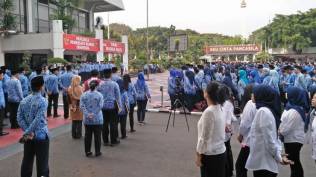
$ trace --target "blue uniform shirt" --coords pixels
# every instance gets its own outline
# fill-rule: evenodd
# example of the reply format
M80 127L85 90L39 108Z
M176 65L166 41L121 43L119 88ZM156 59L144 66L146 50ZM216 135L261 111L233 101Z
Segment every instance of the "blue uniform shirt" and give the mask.
M125 90L122 94L121 92L121 113L120 111L119 115L127 115L130 109L130 105L128 95L126 91Z
M184 90L185 94L194 95L196 94L196 87L194 83L192 85L190 82L188 78L186 77L184 77Z
M74 75L70 70L69 72L67 72L61 75L60 78L60 85L63 90L63 94L66 95L69 87L70 87L72 79Z
M20 74L19 77L19 79L21 83L23 94L24 98L25 97L29 95L29 81L27 77L23 74Z
M10 79L9 75L6 73L5 75L4 73L3 83L3 87L4 93L7 93L7 83Z
M3 87L3 80L0 80L0 109L5 108L5 99Z
M23 97L23 95L21 83L18 79L14 78L12 78L7 82L7 86L8 100L9 102L13 102L17 103L21 101L22 101Z
M168 80L168 94L171 95L175 95L176 89L176 78L174 77L169 77Z
M80 101L80 107L83 113L83 120L84 124L89 125L102 125L103 123L103 116L102 112L103 102L103 98L102 94L96 91L87 91L81 96ZM89 117L90 113L92 116L92 118Z
M47 125L46 115L47 109L47 104L48 106L46 99L42 97L41 93L35 93L30 95L24 99L22 101L20 104L17 115L17 119L18 123L24 132L24 134L29 134L34 133L35 137L35 139L40 140L45 140L49 135L49 131Z
M116 74L113 74L112 76L112 80L116 82L122 78Z
M136 99L142 101L146 100L150 98L151 98L151 96L148 88L147 83L145 83L143 88L139 87L137 83L135 83L134 86L137 94Z
M136 94L137 96L136 90L133 84L131 82L128 87L127 95L128 95L130 105L131 104L136 104Z
M103 105L103 109L106 110L111 110L116 108L116 106L120 106L121 104L121 97L119 87L117 83L109 79L107 79L99 85L97 90L103 95L103 101L104 99Z
M57 94L59 93L58 84L58 77L54 74L50 74L52 75L48 76L45 82L45 87L47 91L47 92L51 92L53 94Z

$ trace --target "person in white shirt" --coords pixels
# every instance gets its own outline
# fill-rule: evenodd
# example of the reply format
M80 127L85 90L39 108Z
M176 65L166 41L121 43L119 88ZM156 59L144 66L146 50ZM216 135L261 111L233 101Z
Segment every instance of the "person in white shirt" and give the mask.
M236 118L234 114L234 108L232 94L229 90L227 91L231 98L225 101L222 108L223 109L224 117L226 121L225 131L226 133L225 139L226 153L227 157L226 166L226 176L229 177L233 176L234 165L233 161L233 155L230 141L233 133L232 126L232 121L236 121Z
M250 153L246 165L246 169L253 171L253 177L276 177L279 172L278 167L278 163L284 164L288 164L293 163L285 157L281 155L282 149L281 143L278 138L277 128L278 126L278 113L280 112L279 107L275 105L278 93L274 89L269 86L265 85L259 85L254 87L253 91L254 95L253 99L256 105L257 111L250 130Z
M250 147L250 141L249 134L253 120L257 111L255 103L251 100L251 95L253 91L253 85L251 84L246 87L245 92L243 99L246 103L243 109L243 111L241 115L241 123L240 121L238 140L241 144L241 149L239 154L235 165L236 171L236 177L247 177L247 171L248 171L245 167L249 154L250 150L249 145Z
M217 82L211 82L207 87L206 91L204 92L204 96L208 103L208 107L203 113L198 123L198 138L196 150L197 157L196 160L196 166L200 167L201 173L201 177L225 177L226 150L225 143L225 127L226 123L224 115L222 109L222 105L228 97L227 92L227 87Z
M311 95L312 97L312 105L313 109L311 113L311 119L313 119L311 123L312 123L311 131L312 143L312 157L315 161L316 164L316 110L315 112L316 104L316 87L315 89L312 93Z
M305 134L304 130L305 124L307 118L305 109L308 98L307 96L307 92L297 87L289 87L287 90L288 101L286 105L285 110L282 115L281 119L281 123L279 129L279 133L282 137L284 143L285 153L288 154L288 158L295 163L289 167L291 167L291 177L304 177L304 173L303 168L300 161L300 152L305 140Z

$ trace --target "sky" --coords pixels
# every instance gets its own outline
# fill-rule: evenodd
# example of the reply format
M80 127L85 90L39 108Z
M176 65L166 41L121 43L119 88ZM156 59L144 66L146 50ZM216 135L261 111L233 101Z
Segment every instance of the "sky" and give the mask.
M174 25L178 29L191 29L203 33L217 33L229 35L242 35L246 37L253 31L268 24L276 14L284 14L286 15L295 13L298 11L306 11L312 8L316 8L316 0L246 0L247 8L242 9L240 6L241 0L149 0L149 26L157 26L170 27L170 25ZM146 27L146 0L122 0L125 7L125 11L110 12L110 23L122 23L128 25L134 29L139 28ZM105 25L107 23L107 13L100 13L96 15L103 17Z

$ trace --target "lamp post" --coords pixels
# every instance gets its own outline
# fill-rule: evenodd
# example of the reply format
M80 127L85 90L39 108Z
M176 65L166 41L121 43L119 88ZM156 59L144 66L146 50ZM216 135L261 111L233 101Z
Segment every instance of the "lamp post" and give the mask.
M147 6L146 10L147 22L146 37L146 52L147 68L147 78L149 81L149 59L150 61L149 52L149 0L146 0L146 6Z

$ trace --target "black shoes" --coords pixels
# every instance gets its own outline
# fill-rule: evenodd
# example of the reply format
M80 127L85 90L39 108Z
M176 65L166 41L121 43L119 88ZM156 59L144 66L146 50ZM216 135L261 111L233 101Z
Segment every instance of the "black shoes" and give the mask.
M91 152L87 152L86 155L86 157L90 157L94 154Z
M118 140L112 143L111 144L112 148L114 146L116 146L120 144L120 141Z
M136 132L136 130L130 130L131 134L132 133Z
M58 118L62 116L59 115L54 115L53 118Z
M98 157L102 155L102 154L103 153L99 152L94 155L97 157Z
M1 131L0 136L5 136L9 134L8 132L2 132Z

